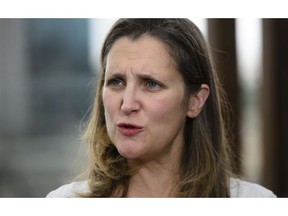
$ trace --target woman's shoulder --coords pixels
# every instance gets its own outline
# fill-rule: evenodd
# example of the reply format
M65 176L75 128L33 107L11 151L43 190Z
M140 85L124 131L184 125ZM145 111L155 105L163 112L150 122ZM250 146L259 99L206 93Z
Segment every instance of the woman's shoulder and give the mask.
M81 197L81 194L85 195L86 194L89 192L89 188L88 181L82 181L80 182L73 182L69 184L66 184L60 187L55 190L51 191L47 196L47 198L74 198Z
M261 197L272 198L277 196L273 193L273 192L262 186L254 183L252 183L238 179L232 178L230 180L230 193L231 197L241 197L246 198L250 197L253 198Z

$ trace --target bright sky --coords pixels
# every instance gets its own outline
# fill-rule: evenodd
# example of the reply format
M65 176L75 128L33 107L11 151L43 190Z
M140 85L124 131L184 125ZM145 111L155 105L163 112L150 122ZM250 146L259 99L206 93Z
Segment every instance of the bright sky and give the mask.
M236 34L238 57L237 61L239 66L238 67L240 78L244 82L246 87L253 88L257 88L260 83L262 75L262 36L261 32L262 30L261 19L254 19L250 18L248 19L242 18L236 20Z

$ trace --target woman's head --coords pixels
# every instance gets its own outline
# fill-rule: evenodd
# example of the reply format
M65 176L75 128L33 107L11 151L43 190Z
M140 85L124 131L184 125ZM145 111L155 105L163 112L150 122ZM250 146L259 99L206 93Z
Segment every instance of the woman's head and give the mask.
M156 38L146 35L144 35L134 40L124 37L120 38L114 43L107 56L104 83L102 94L103 104L105 113L106 127L110 140L116 147L119 153L124 157L129 160L131 166L131 161L145 161L154 160L161 161L168 156L173 155L174 162L179 160L184 141L183 142L184 133L185 119L189 112L183 105L185 98L185 89L183 80L181 75L176 69L174 61L171 57L165 44Z
M222 184L214 183L221 180L226 184L225 176L222 169L223 163L226 158L225 143L225 136L223 129L220 98L219 94L221 89L218 83L217 76L212 67L211 60L204 40L199 30L191 21L184 19L121 19L115 23L105 40L101 54L101 62L102 66L99 79L93 113L86 134L91 150L91 156L92 168L91 172L92 184L102 184L110 185L111 189L110 193L122 184L127 184L130 173L126 158L135 156L131 150L134 133L145 140L150 138L140 136L147 120L147 115L142 115L138 118L132 119L131 105L136 111L141 106L149 107L148 111L153 110L152 105L159 107L159 111L148 113L148 119L155 120L154 125L159 126L162 120L163 133L166 128L168 133L159 134L159 138L172 135L168 140L164 139L164 143L175 138L183 143L179 152L180 175L179 194L186 196L199 195L203 196L216 195L222 193L227 195L227 191ZM159 80L150 74L143 74L140 65L160 67L162 71ZM161 93L149 92L144 94L136 88L137 84L148 87L161 88ZM152 141L157 142L157 136L152 136L148 148L152 147ZM123 91L122 85L129 87L130 91ZM127 151L127 138L132 143ZM167 86L161 84L161 80L167 80ZM123 139L118 146L119 133ZM149 105L148 93L152 99ZM167 114L160 116L161 110ZM117 115L115 114L118 106L119 107ZM158 151L167 149L160 148ZM148 55L150 59L144 58Z

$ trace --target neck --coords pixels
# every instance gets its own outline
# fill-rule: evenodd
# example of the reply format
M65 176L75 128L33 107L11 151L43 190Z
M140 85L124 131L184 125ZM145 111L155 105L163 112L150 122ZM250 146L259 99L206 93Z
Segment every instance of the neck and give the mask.
M162 163L155 161L144 164L140 164L140 169L131 177L129 183L129 188L127 196L130 197L170 197L174 195L175 189L175 182L178 177L178 173L179 169L177 165L172 163Z

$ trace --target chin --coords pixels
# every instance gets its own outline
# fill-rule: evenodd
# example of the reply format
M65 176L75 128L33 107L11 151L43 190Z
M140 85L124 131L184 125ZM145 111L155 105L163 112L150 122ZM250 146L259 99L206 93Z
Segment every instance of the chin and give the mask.
M128 159L135 159L139 158L139 154L137 152L131 151L126 151L118 150L119 154L125 158Z

